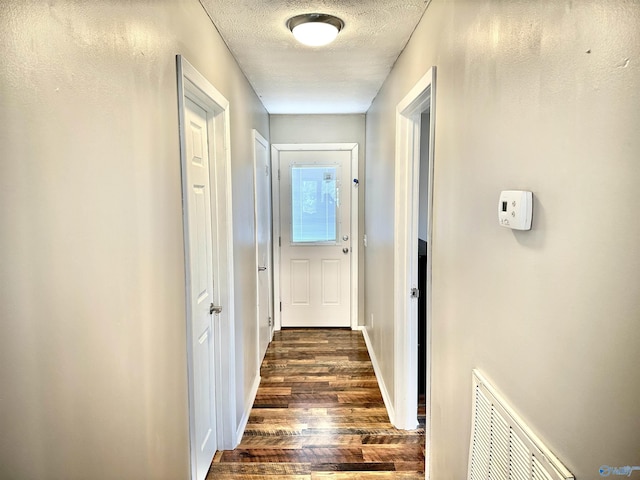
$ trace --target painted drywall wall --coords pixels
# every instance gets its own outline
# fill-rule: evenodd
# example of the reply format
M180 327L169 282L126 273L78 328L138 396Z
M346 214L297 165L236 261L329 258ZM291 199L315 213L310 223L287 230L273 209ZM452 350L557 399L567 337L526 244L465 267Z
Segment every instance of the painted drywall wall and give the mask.
M431 66L437 66L434 194L431 479L465 479L469 441L472 367L480 368L536 432L579 479L597 479L599 466L640 465L640 402L640 348L640 217L632 212L640 179L640 87L640 4L636 1L577 2L566 0L433 0L367 115L367 166L366 227L370 246L365 251L367 324L387 385L393 386L392 306L385 293L393 291L393 227L395 106ZM516 232L497 226L497 198L502 189L527 189L534 192L533 231Z
M183 479L189 475L183 236L175 55L181 53L230 101L234 215L239 222L235 230L238 350L255 370L255 335L247 320L255 327L255 307L244 300L254 298L253 207L251 157L251 127L268 137L269 128L267 115L197 0L122 2L117 0L36 2L4 1L0 13L0 47L2 51L0 128L0 282L0 477L13 479L50 478L128 478ZM245 369L238 386L241 398L253 372Z
M364 325L364 247L363 240L364 218L364 194L365 160L365 115L270 115L271 143L357 143L359 147L359 170L358 174L359 184L358 190L359 208L359 276L359 305L358 312L360 325Z

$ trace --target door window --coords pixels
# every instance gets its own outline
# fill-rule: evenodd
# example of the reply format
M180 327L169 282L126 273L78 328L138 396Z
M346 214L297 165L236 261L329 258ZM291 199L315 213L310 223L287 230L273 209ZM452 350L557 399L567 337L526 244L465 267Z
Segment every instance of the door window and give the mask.
M291 220L292 243L337 243L337 222L338 218L337 211L339 205L337 174L337 166L316 166L292 165L291 170L291 189L292 203Z

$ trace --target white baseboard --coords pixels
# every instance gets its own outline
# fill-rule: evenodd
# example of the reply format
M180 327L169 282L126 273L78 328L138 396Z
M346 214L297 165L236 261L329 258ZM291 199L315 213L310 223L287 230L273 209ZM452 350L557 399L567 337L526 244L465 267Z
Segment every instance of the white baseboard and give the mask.
M258 389L260 384L261 378L258 371L258 373L255 378L254 384L252 385L250 393L245 403L245 407L243 415L239 425L236 432L236 444L234 448L238 446L242 440L243 435L247 425L253 405L254 404Z
M359 326L353 329L362 331L369 355L371 359L374 370L388 415L390 420L390 423L395 424L395 412L388 391L381 373L380 368L367 331L364 326Z

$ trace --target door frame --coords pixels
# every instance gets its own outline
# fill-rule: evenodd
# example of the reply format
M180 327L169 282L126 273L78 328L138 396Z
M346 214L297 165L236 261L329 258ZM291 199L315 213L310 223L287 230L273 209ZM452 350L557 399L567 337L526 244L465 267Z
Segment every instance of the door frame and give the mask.
M252 130L253 146L254 192L254 224L256 259L256 298L259 303L259 273L258 269L259 265L258 236L258 209L257 186L258 177L257 162L257 154L255 147L257 142L264 146L269 156L267 163L270 170L270 177L273 178L273 171L270 158L270 150L268 140L255 129ZM273 230L271 227L269 230L267 270L268 276L268 295L269 305L268 309L270 317L269 334L270 337L269 342L273 339L274 323L273 276ZM260 354L260 313L258 309L257 314L257 347L258 356L256 368L259 376L260 369L263 359ZM272 226L272 199L269 195L269 206L268 211L271 217L266 220ZM271 189L271 182L268 187Z
M236 381L235 350L232 214L229 103L224 96L181 55L176 55L181 168L183 172L187 164L186 147L185 98L191 100L207 112L207 131L209 139L209 169L211 196L212 234L217 241L218 257L213 259L214 278L218 280L217 287L220 303L224 308L226 321L220 321L220 316L215 314L213 323L214 351L214 371L216 429L218 449L233 449L236 445ZM186 345L189 409L189 442L191 478L195 478L195 462L197 445L195 445L195 423L193 403L193 353L189 340ZM186 330L188 340L191 333L191 308L187 301L186 314ZM189 245L185 241L185 272L188 272ZM216 132L222 131L223 145L211 140L216 138ZM190 288L188 273L185 280L186 291ZM183 217L187 214L183 201ZM183 191L186 179L183 173ZM183 222L187 239L186 223Z
M281 330L281 307L275 309L275 305L280 305L281 294L280 283L280 239L278 247L275 240L280 238L280 167L279 156L281 151L349 151L351 155L351 178L349 182L352 194L351 199L351 219L350 234L352 240L350 266L351 274L350 299L351 303L350 314L350 324L352 330L358 328L358 273L359 239L358 222L359 207L358 183L351 181L358 178L358 143L305 143L303 144L272 144L271 151L272 181L273 240L274 246L273 251L274 305L274 324L275 330ZM279 172L275 176L272 172Z
M398 105L396 111L395 215L394 284L394 321L395 344L394 362L395 422L397 428L412 429L417 427L417 329L418 301L410 295L413 289L418 287L418 255L420 148L421 114L430 110L428 174L427 271L426 292L419 292L427 297L426 322L426 418L425 422L426 450L425 462L428 469L430 445L431 401L431 356L433 213L435 120L436 66L434 66L420 79Z

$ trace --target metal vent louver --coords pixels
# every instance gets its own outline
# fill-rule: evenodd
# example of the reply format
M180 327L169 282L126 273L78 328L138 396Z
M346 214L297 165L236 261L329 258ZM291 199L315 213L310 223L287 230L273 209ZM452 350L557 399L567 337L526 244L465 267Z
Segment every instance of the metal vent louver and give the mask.
M468 476L468 480L575 480L573 475L563 465L533 433L487 381L478 370L473 370L473 395L472 428Z

